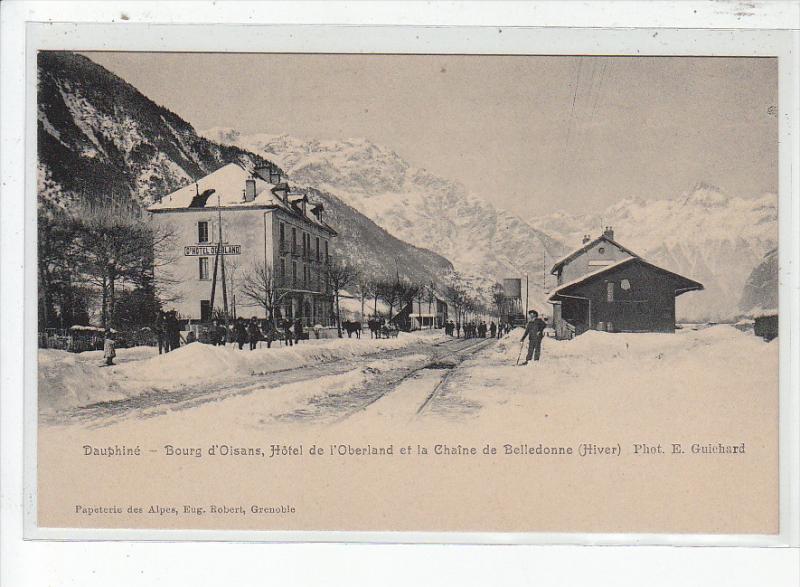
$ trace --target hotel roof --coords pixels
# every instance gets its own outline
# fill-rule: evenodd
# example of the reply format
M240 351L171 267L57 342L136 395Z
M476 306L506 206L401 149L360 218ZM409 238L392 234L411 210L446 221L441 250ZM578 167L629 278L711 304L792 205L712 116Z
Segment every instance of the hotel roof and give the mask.
M291 204L307 197L303 194L290 193L286 203L275 191L290 190L287 183L274 184L270 183L257 174L252 174L236 163L230 163L209 174L167 195L146 209L151 212L163 212L196 209L201 210L205 209L230 208L280 209L295 216L302 215L302 211ZM311 213L303 216L308 221L335 234L335 230ZM247 180L253 180L255 184L255 197L250 201L245 201L245 189Z

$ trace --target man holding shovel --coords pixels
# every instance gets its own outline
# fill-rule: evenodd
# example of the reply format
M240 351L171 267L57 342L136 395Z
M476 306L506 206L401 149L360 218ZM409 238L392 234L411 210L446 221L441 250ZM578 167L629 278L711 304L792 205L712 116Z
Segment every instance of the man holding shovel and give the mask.
M523 344L527 336L529 341L526 359L522 365L527 365L531 359L538 361L540 357L542 340L544 336L544 331L546 324L544 320L539 317L536 310L529 311L528 321L523 335L521 341Z

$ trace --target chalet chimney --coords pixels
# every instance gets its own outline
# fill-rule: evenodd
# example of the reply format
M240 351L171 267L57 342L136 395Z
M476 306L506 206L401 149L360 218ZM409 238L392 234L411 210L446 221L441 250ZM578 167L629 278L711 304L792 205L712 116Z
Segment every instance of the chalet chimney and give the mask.
M289 188L287 183L281 183L277 185L272 189L273 194L274 194L282 200L284 204L288 204L288 198Z
M585 234L582 239L582 244L586 244L587 243L591 240L589 235Z
M244 202L251 202L255 199L256 193L256 182L254 178L246 179L245 187Z
M614 240L614 232L613 227L609 226L606 226L603 235L607 238L611 240Z

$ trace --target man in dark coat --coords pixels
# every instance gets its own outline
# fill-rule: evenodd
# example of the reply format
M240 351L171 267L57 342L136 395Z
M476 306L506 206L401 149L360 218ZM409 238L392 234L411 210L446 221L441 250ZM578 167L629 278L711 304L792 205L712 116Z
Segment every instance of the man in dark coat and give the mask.
M236 322L235 329L236 341L240 350L242 350L244 345L248 340L248 334L247 327L242 317L239 317Z
M494 321L491 321L489 328L491 338L496 338L497 332L497 327Z
M165 335L164 312L160 310L156 314L156 318L154 328L157 338L159 355L170 350Z
M254 315L249 322L247 328L248 338L250 350L255 350L257 344L261 338L261 333L257 319Z
M284 344L291 346L293 345L292 322L288 318L283 321L284 340Z
M542 340L544 336L544 330L546 326L546 322L538 316L538 312L532 309L529 313L529 318L523 335L521 341L523 342L527 337L529 341L528 350L524 365L528 364L533 357L533 361L538 361L540 357Z

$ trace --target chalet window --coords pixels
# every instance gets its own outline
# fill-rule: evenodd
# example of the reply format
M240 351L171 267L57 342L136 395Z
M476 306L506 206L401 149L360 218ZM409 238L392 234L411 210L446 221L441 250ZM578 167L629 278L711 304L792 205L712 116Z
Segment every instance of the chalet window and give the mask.
M613 302L614 300L614 290L615 286L614 282L608 282L607 285L607 301L609 302Z
M197 223L198 229L198 243L205 243L209 242L209 225L208 221L201 221Z
M630 282L628 279L625 279L621 280L620 285L621 289L626 291L630 290L631 287Z
M598 250L599 255L600 254L604 254L605 253L605 249L604 247L600 247Z
M199 280L209 280L209 257L201 257L198 259L199 267Z

